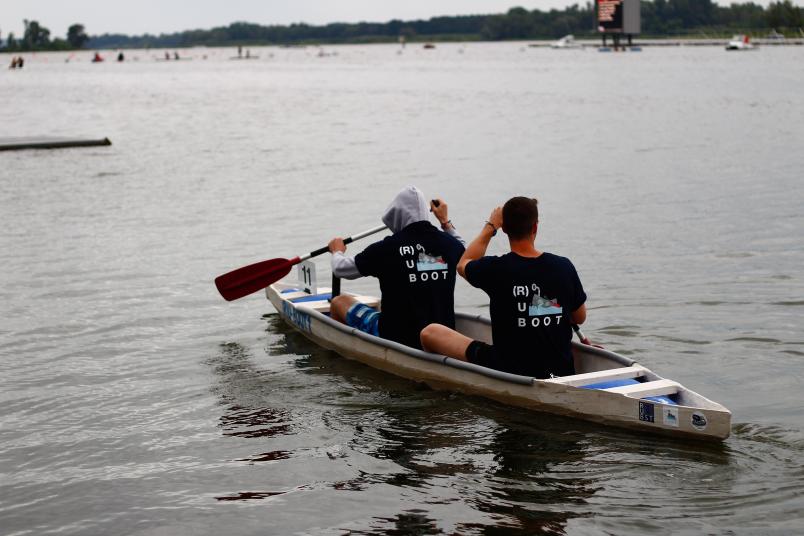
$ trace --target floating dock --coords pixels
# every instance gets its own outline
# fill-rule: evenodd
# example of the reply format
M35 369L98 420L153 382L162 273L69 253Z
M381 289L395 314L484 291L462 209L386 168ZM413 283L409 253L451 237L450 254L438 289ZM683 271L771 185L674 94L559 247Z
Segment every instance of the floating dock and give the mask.
M107 138L97 139L86 139L55 137L22 137L20 138L0 138L0 151L35 149L53 149L77 147L106 146L111 145L111 141Z

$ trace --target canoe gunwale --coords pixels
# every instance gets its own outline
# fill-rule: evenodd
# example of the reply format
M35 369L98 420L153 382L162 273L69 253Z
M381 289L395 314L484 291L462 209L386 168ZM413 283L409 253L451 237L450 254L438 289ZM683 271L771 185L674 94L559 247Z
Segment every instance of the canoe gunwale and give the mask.
M371 335L337 321L315 309L306 307L301 303L296 308L314 317L319 321L334 329L346 334L352 335L375 345L390 349L420 360L434 362L454 368L461 369L477 373L487 377L522 385L531 385L537 380L533 377L513 374L489 368L441 355L422 351L396 342Z
M531 385L542 380L531 377L504 372L442 355L423 351L396 342L371 335L337 321L313 307L308 306L313 302L290 304L294 309L302 311L330 327L345 334L354 336L375 345L396 351L417 359L441 364L454 368L470 371L488 377L521 385ZM585 345L573 340L572 345L574 350L596 355L612 361L625 367L635 365L636 361L611 351L589 345ZM456 319L491 325L490 319L481 315L455 312ZM283 303L290 303L279 293L274 290L279 300ZM266 289L266 294L269 300L272 286Z

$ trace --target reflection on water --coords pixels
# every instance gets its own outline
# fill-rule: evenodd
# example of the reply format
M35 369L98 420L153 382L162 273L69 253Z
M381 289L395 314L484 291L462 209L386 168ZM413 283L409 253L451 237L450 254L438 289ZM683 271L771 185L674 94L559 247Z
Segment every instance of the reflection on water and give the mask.
M220 425L225 435L252 438L292 434L291 417L288 412L269 407L243 406L239 403L249 401L259 389L253 390L249 387L263 387L268 380L265 374L255 369L251 363L250 355L243 347L236 343L222 344L219 359L213 363L216 373L220 378L220 383L212 390L220 397L221 403L226 404L226 412L220 418Z
M563 534L570 523L589 519L600 500L622 502L622 498L651 482L658 486L649 497L639 499L646 507L681 498L659 483L676 478L679 471L719 474L716 492L721 493L732 485L731 453L721 445L705 447L651 437L636 437L628 432L602 429L590 423L506 407L476 398L435 391L343 358L312 343L274 316L267 316L266 331L271 337L263 358L234 343L221 345L219 355L210 362L219 380L214 388L222 402L221 433L253 442L252 453L231 461L282 474L283 465L306 459L324 459L348 469L329 480L300 483L281 489L238 491L217 496L220 501L272 500L282 494L284 503L308 493L356 493L381 500L392 490L405 490L406 500L394 513L373 514L370 505L347 526L355 534L405 533L442 533L447 526L458 533ZM296 449L265 450L265 442L287 434L301 435ZM287 365L302 374L302 378L262 368L260 361L288 360ZM333 444L317 442L312 437L334 435L341 439ZM696 494L706 493L713 480L705 479ZM626 504L607 513L615 517L626 512ZM298 383L309 386L299 393Z
M225 496L215 497L219 501L243 501L258 500L267 498L279 495L281 495L286 492L242 492L235 495L229 496Z
M505 407L476 398L434 391L345 359L315 345L273 316L268 316L265 332L280 336L265 348L267 359L294 357L289 364L316 384L315 398L326 401L319 408L315 427L344 432L340 445L326 447L327 458L355 467L351 477L293 489L300 493L324 486L334 492L359 493L380 499L389 489L407 490L404 505L392 514L366 516L348 526L354 534L408 533L431 534L453 531L463 534L570 534L569 527L631 517L634 508L651 513L627 530L665 531L665 523L679 515L713 518L735 515L735 503L753 504L760 509L786 501L804 490L804 483L771 492L756 482L745 482L745 469L754 465L778 464L779 477L802 473L776 454L802 448L780 431L758 430L754 427L736 425L732 443L702 445L610 429L561 417ZM291 457L308 455L302 450L269 452L235 460L252 463L263 459L280 465ZM263 410L273 425L278 415L292 427L297 423L285 407ZM222 347L224 353L257 363L261 359ZM264 426L263 416L245 427ZM225 499L256 498L242 493ZM259 498L269 498L278 492L260 492ZM253 383L249 377L239 377L236 382ZM757 440L764 444L761 455L756 450ZM249 374L264 376L255 366ZM242 415L236 405L226 410ZM280 388L263 384L258 389ZM221 422L232 421L227 412ZM250 370L242 365L232 370ZM308 421L299 427L311 429Z

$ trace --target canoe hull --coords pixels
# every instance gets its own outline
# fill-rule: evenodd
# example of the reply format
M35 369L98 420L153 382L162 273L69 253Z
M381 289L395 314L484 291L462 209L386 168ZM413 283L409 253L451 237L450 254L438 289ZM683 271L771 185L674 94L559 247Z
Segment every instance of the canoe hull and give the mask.
M540 380L501 373L496 377L481 372L496 372L441 356L429 354L371 336L337 322L322 313L325 304L313 302L295 304L283 297L281 285L273 285L267 289L267 296L285 322L315 343L348 358L400 377L426 384L432 388L484 397L508 405L566 416L647 433L657 433L700 440L722 440L729 436L731 415L726 408L686 389L684 396L697 402L694 406L681 404L672 406L602 390L579 388L549 380ZM573 345L578 372L617 370L634 362L623 356L582 346L577 343ZM473 337L487 340L491 337L487 319L459 314L456 323L459 330ZM659 377L644 368L651 380Z

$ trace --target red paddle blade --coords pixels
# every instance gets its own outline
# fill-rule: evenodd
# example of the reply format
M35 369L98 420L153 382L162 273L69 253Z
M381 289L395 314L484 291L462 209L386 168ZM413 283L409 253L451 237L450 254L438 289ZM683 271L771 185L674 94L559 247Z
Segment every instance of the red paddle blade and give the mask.
M289 273L292 267L300 261L298 257L289 260L280 258L264 261L240 268L215 278L215 284L222 297L228 301L235 300L263 289L282 278Z

